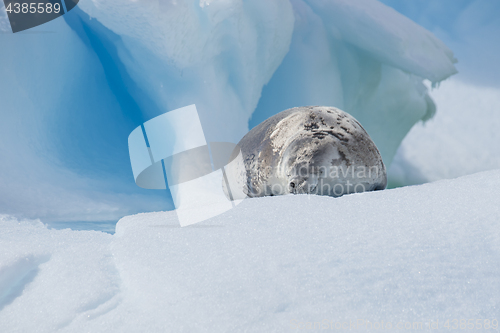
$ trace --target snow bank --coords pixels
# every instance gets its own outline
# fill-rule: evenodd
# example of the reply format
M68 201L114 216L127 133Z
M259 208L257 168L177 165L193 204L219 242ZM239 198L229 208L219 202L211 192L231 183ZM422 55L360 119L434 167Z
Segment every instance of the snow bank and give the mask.
M351 195L338 198L296 195L246 200L232 211L192 227L180 228L173 212L141 214L120 219L114 236L98 232L46 230L40 223L2 218L0 236L0 329L4 331L121 332L156 331L183 332L272 332L293 330L299 322L341 323L360 319L394 324L422 322L424 326L439 319L440 331L447 331L443 326L447 319L498 319L500 303L500 235L498 198L500 194L500 169L425 185ZM358 331L370 331L361 326Z
M439 89L429 92L439 106L439 111L435 117L425 123L420 123L414 126L402 143L399 149L394 161L389 170L389 185L394 186L425 183L441 179L457 177L478 172L500 168L500 134L498 130L500 126L500 88L478 86L452 78L442 83Z
M59 231L49 230L39 221L19 221L6 216L0 216L0 331L5 332L21 331L28 332L53 332L71 323L77 314L89 311L98 311L99 305L113 298L119 290L120 280L109 247L112 236L105 233L89 231L74 232L68 229Z

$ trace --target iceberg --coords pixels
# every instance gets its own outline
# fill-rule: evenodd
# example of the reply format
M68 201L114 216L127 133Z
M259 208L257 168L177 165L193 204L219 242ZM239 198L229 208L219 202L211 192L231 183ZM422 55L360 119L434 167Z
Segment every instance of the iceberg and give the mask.
M237 142L251 127L282 110L299 105L332 105L347 111L361 122L379 148L385 163L389 165L402 139L415 123L433 116L435 106L422 82L425 78L436 83L455 73L453 53L429 32L390 8L374 0L256 0L248 1L234 0L192 1L170 0L153 1L87 0L59 19L18 34L9 34L4 7L0 5L1 46L0 109L3 120L0 133L0 153L7 162L0 165L1 181L7 190L0 198L0 211L17 216L50 220L114 219L137 212L172 209L171 198L163 193L150 193L135 187L127 151L127 135L140 124L167 111L196 103L208 142Z

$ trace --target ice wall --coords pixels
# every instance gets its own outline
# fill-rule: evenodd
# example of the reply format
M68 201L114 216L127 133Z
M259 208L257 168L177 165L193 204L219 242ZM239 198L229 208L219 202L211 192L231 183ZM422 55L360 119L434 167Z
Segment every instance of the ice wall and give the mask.
M497 60L500 52L500 2L493 0L438 0L403 1L397 0L382 0L382 2L390 6L430 31L449 46L460 61L456 66L460 74L460 80L468 81L476 85L500 87L500 64Z
M0 4L0 32L5 33L7 33L11 31L10 25L8 19L7 13L5 10L4 3Z
M128 150L126 141L129 133L143 118L109 76L111 67L97 56L98 48L89 38L80 38L78 34L78 17L70 12L69 19L73 21L74 29L69 26L64 19L58 19L28 31L16 34L3 30L0 36L0 212L48 221L116 220L129 213L147 210L162 210L170 208L164 193L150 193L137 187L130 172Z
M430 118L435 113L435 106L421 80L426 79L436 83L455 73L453 54L445 45L429 32L390 8L376 1L362 0L354 1L328 0L292 0L296 21L290 51L268 85L264 88L259 105L252 117L251 125L256 125L273 113L299 105L334 105L354 115L362 124L377 144L385 162L389 165L402 139L417 121Z
M293 30L293 10L288 0L220 1L130 1L113 0L105 2L85 1L79 5L81 9L120 37L121 42L117 44L119 60L123 62L129 74L142 89L144 96L138 96L136 92L130 91L141 107L143 112L150 117L191 104L196 104L208 141L225 141L236 142L248 131L248 119L256 107L263 85L268 82L288 50ZM144 98L154 102L155 108L145 105Z
M248 118L252 116L250 127L286 108L304 105L332 105L345 109L360 120L379 147L386 163L390 164L397 148L408 131L418 120L430 118L436 110L421 80L426 79L436 83L455 73L453 53L431 33L390 8L374 0L336 0L222 1L192 1L127 2L125 6L114 2L86 1L80 7L123 39L122 51L128 55L120 57L131 74L161 110L170 110L195 102L200 110L209 140L237 141L246 132ZM271 79L270 83L265 87L258 107L254 113L263 86ZM272 75L281 62L278 72Z

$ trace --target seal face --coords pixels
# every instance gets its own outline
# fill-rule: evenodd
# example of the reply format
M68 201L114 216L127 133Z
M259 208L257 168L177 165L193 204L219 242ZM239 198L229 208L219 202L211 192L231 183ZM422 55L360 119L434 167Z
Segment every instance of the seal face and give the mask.
M241 162L229 164L225 171L231 187L235 186L248 197L257 197L288 194L298 194L303 193L325 195L337 197L346 194L385 189L387 182L386 169L378 149L360 123L348 113L333 107L313 106L315 107L298 107L283 111L264 121L244 136L238 144L238 152L233 152L233 156L241 151L242 157ZM223 183L224 190L227 196L227 186Z

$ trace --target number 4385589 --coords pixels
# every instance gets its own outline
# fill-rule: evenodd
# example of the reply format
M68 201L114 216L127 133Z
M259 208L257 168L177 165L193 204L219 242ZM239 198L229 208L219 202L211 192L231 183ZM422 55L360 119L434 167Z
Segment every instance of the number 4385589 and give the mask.
M9 13L16 13L14 14L23 13L25 14L30 13L32 14L39 13L39 14L46 13L48 14L53 13L59 14L61 7L59 3L52 4L52 3L13 3L9 3L5 11Z
M451 320L447 320L443 326L444 327L450 329L494 329L496 330L499 326L499 323L497 319L489 320L491 319L455 319Z

